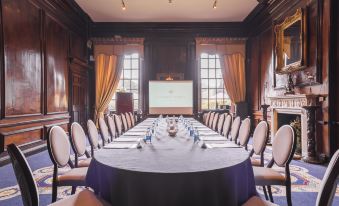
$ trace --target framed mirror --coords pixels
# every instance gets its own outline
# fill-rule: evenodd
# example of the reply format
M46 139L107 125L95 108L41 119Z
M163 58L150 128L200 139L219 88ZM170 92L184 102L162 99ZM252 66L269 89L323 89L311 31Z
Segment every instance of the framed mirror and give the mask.
M280 24L275 26L276 40L276 74L285 74L304 69L307 65L307 58L306 51L307 53L306 32L306 15L302 9L298 9L294 15L288 17Z

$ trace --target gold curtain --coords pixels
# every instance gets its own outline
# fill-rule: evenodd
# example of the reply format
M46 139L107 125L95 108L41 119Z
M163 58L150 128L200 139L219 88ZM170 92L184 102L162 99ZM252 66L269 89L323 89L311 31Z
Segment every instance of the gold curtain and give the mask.
M239 53L235 53L235 54L224 55L223 60L221 62L223 66L222 73L225 86L227 92L232 102L233 103L237 103L244 102L246 97L246 89L245 68L245 61L243 55Z
M121 65L122 59L117 56L113 55L108 56L103 54L99 54L96 58L96 93L95 112L94 117L97 124L98 119L104 115L104 112L112 98L115 91L117 89L122 69Z

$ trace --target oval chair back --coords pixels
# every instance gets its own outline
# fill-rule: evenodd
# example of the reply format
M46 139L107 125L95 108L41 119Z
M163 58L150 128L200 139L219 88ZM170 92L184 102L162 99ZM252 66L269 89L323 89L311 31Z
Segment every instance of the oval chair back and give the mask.
M269 127L267 122L265 121L261 121L256 127L253 134L253 152L257 155L262 155L264 152L268 138Z
M246 151L247 150L247 146L249 139L250 136L251 122L250 118L247 118L243 120L240 127L239 132L238 138L239 140L239 144L244 147L245 147Z
M71 141L72 147L75 153L75 167L79 166L78 165L78 157L85 155L88 157L90 155L87 153L86 146L86 135L82 127L79 123L75 122L73 122L71 126Z
M118 136L122 135L123 130L122 129L122 125L121 116L117 115L113 115L115 121L117 134Z
M50 155L51 161L52 159L53 164L59 167L64 167L69 164L71 147L69 139L64 129L59 126L54 126L49 130L49 135L47 140L48 150Z
M125 113L126 120L127 122L127 126L129 130L132 126L132 121L130 116L129 113Z
M284 167L288 168L288 166L293 157L296 145L295 136L295 132L293 128L289 125L285 125L281 127L280 127L276 134L272 143L272 154L275 164L280 167Z
M217 127L217 131L220 135L222 132L223 126L226 114L222 114L218 116L220 117L219 118Z
M224 122L222 135L223 134L226 138L229 138L229 132L231 127L232 119L231 115L228 114L228 116L227 114Z
M116 127L114 119L110 116L108 116L107 119L108 126L112 140L115 138L116 138L117 134L116 133Z
M336 189L339 182L339 150L337 150L334 155L333 155L329 164L327 168L324 176L322 180L319 192L317 196L316 205L317 206L328 206L332 205L333 199L335 195Z
M208 112L204 123L207 127L209 123L209 117L210 119L211 112Z
M14 144L11 144L7 146L7 151L10 157L16 178L21 192L22 201L24 206L32 206L39 205L39 196L37 186L35 181L33 175L32 171L25 157L19 148Z
M216 131L217 127L216 129L219 117L219 113L216 113L214 116L212 126L212 130Z
M92 158L94 154L94 151L100 148L99 141L99 137L96 125L95 124L92 120L88 120L87 122L88 136L89 141L91 146L91 154Z
M121 116L120 114L123 126L125 132L128 131L128 127L126 117L123 112L122 114L121 112Z
M99 120L99 126L102 140L103 144L103 146L104 146L110 142L111 141L111 137L110 137L108 128L106 123L103 117L100 117Z
M204 113L202 117L202 120L203 124L206 124L206 121L208 113Z
M212 112L209 118L208 127L211 128L212 128L214 118L215 114L216 113Z
M134 116L132 112L129 112L129 113L131 119L132 127L136 126L135 125L135 120Z
M240 117L236 117L233 122L232 125L231 129L230 136L231 141L235 141L236 143L238 136L241 123L241 121Z

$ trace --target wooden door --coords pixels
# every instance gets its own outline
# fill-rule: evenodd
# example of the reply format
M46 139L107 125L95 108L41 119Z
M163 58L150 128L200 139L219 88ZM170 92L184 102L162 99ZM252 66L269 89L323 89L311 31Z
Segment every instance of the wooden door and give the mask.
M82 125L83 128L86 129L86 123L88 119L88 110L89 112L88 103L88 72L86 67L83 67L79 65L74 64L72 65L71 66L71 89L70 87L71 95L70 99L71 111L70 110L71 118L71 122L77 122Z

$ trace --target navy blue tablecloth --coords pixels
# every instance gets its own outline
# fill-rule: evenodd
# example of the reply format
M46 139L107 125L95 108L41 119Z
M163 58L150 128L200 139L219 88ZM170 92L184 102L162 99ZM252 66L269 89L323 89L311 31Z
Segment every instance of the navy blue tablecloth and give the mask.
M174 138L170 137L164 134L159 138L154 138L152 145L145 144L142 149L102 149L96 153L89 167L86 179L88 186L94 189L97 194L113 205L124 206L224 206L241 205L252 196L257 195L255 185L252 166L247 153L243 148L223 148L203 149L196 145L183 133Z

